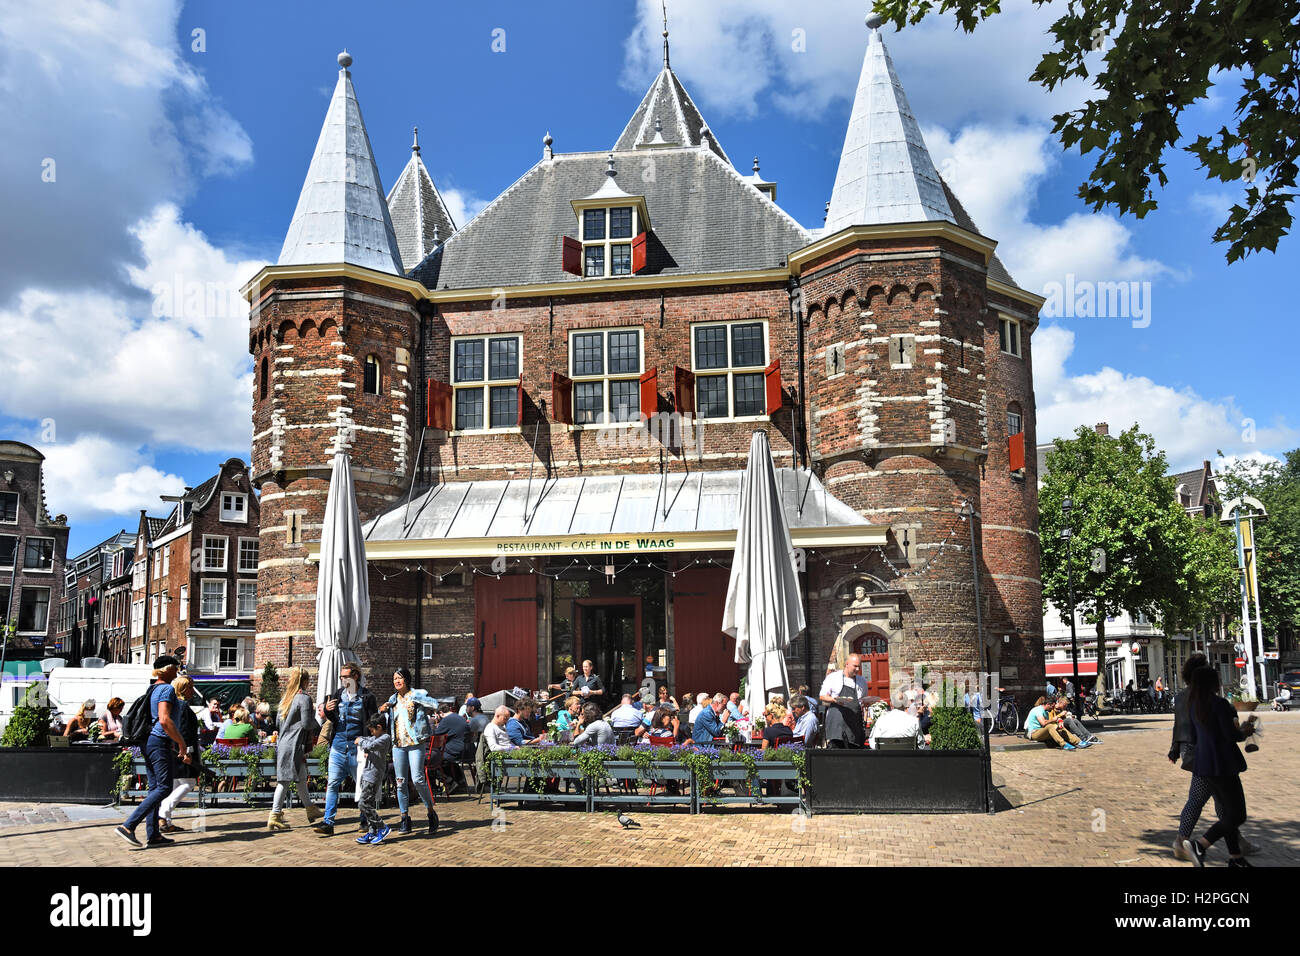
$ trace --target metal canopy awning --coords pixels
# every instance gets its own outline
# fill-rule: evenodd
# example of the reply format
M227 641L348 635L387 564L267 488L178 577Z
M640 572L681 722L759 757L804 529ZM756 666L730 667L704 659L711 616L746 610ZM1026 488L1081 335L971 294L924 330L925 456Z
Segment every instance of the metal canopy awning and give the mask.
M388 510L363 526L368 560L516 556L592 556L622 553L733 550L742 471L710 471L670 475L646 474L449 483L437 485ZM812 472L783 468L776 472L795 547L873 546L886 544L887 527L871 525L851 508L828 493ZM318 547L309 550L309 560L318 558Z

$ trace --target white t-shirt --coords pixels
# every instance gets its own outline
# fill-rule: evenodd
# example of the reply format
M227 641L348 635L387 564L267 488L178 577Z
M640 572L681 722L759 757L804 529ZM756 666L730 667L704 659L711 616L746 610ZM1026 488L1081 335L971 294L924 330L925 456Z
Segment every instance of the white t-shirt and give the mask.
M868 695L868 683L860 673L851 683L842 670L827 675L819 692L819 696L830 696L834 697L841 696L841 691L856 684L859 700L865 699Z
M488 724L484 729L483 733L490 751L500 751L516 748L510 739L506 728L493 722Z
M693 729L694 723L704 708L698 704L689 711L688 722Z
M870 740L871 749L876 749L876 741L880 738L915 738L919 732L919 723L918 718L904 710L892 709L877 718L871 729Z

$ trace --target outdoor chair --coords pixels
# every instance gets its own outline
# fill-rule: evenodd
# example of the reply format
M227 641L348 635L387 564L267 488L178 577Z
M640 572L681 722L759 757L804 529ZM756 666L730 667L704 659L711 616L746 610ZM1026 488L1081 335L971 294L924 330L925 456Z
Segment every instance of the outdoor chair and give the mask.
M914 736L908 737L898 737L894 738L878 737L876 743L876 749L880 751L913 751L917 750L917 742Z

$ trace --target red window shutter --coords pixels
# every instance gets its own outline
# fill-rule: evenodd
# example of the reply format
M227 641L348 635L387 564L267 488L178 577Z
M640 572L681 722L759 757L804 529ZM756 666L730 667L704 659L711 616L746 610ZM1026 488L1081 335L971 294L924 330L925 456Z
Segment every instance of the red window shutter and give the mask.
M643 232L636 237L632 243L632 273L637 274L645 268L646 264L646 253L647 233Z
M515 426L523 426L525 393L524 388L524 380L521 372L517 388L517 414Z
M562 267L563 271L579 276L583 275L582 258L582 246L580 242L565 235L562 239Z
M1009 471L1022 471L1025 467L1024 436L1024 432L1022 432L1009 436Z
M692 371L679 367L674 367L675 400L676 410L679 414L695 414L695 375Z
M640 411L643 418L648 419L656 414L658 410L658 392L657 369L651 369L640 376Z
M781 383L780 360L776 359L764 370L766 395L766 410L768 415L774 414L781 409L784 399Z
M564 374L553 371L551 388L552 392L552 405L551 414L552 420L564 424L573 425L572 402L572 381Z
M452 410L453 390L449 385L437 380L430 379L427 384L427 427L447 431L452 430L453 416Z

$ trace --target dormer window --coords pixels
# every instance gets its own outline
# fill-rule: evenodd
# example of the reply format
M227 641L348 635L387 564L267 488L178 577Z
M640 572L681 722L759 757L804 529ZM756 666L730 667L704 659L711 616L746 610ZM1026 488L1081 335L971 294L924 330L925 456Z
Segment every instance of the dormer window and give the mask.
M632 206L615 207L584 210L582 218L582 237L584 277L597 277L631 275L633 271L632 260L632 240L637 234L636 225L637 213Z

